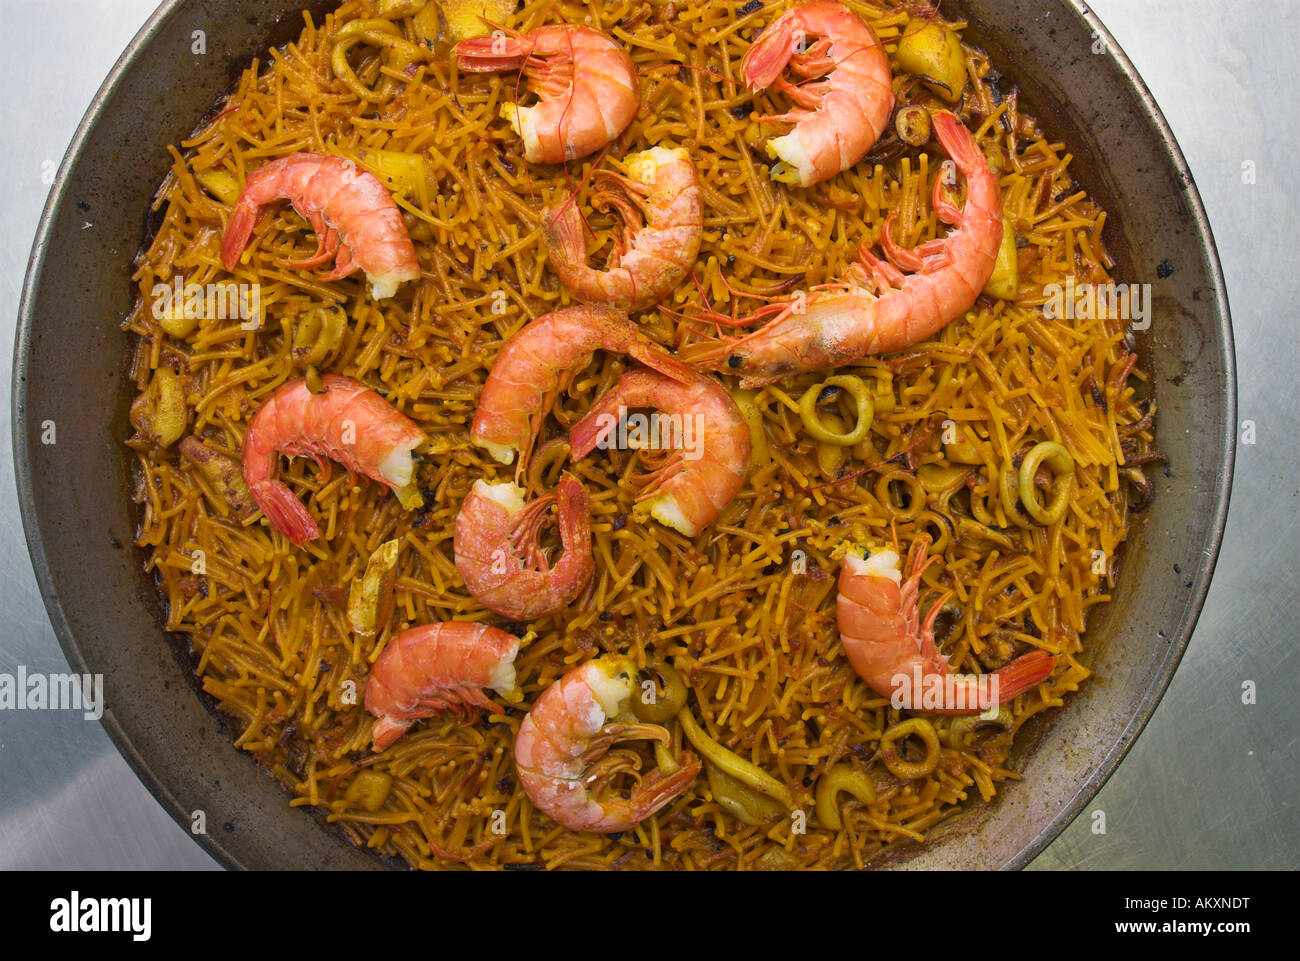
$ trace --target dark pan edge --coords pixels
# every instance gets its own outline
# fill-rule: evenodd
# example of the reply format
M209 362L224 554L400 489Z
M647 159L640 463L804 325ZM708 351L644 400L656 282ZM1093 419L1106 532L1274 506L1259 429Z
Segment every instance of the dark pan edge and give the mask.
M1035 858L1072 823L1112 776L1131 749L1158 706L1181 661L1200 617L1217 564L1228 517L1236 456L1238 396L1235 349L1230 306L1219 253L1196 181L1169 123L1141 75L1119 43L1084 0L1067 0L1072 13L1103 38L1122 75L1136 91L1145 111L1145 120L1157 131L1177 172L1185 179L1193 218L1209 263L1218 310L1227 401L1222 458L1218 466L1217 485L1212 499L1216 509L1209 525L1206 548L1208 562L1199 565L1183 625L1157 671L1158 682L1149 688L1121 737L1050 825L1025 845L1006 867L1019 870Z
M69 184L67 173L79 157L92 128L99 122L102 107L131 63L144 52L178 4L177 0L164 0L128 44L97 91L77 127L62 160L39 222L25 276L19 307L12 378L12 429L15 475L19 506L28 550L47 614L64 654L74 672L89 673L89 669L71 631L56 592L40 533L33 493L32 467L28 454L29 437L26 389L32 334L32 302L44 266L53 222L64 201ZM179 800L157 776L138 752L111 711L105 711L99 722L126 763L181 829L189 829L189 814ZM195 835L195 839L205 851L227 869L243 868L214 835Z
M1104 26L1081 0L1068 0L1072 13L1107 39L1118 67L1143 104L1146 122L1158 132L1165 151L1178 173L1185 177L1192 218L1209 262L1219 320L1220 354L1227 386L1225 431L1205 549L1209 562L1200 564L1179 630L1156 671L1157 682L1148 689L1120 738L1049 825L1021 848L1007 866L1020 868L1056 837L1078 814L1114 772L1149 719L1181 659L1204 603L1226 522L1235 454L1237 407L1235 363L1229 307L1219 259L1202 202L1185 159L1165 119L1134 67ZM57 596L41 539L33 494L26 387L32 335L33 298L43 269L55 215L66 199L69 169L79 157L91 130L101 117L102 107L129 65L142 55L164 22L181 4L175 0L161 5L128 46L93 99L70 144L40 220L20 304L13 377L13 439L19 502L27 543L46 609L65 655L75 670L87 668ZM134 772L182 828L189 827L188 811L155 775L110 711L101 721L108 735ZM195 838L219 863L232 868L245 866L212 834Z
M71 173L103 117L104 106L118 91L127 73L149 50L171 19L186 12L186 0L163 0L121 53L89 104L70 141L39 220L19 302L11 391L15 481L26 543L43 602L56 637L71 669L82 674L90 671L55 588L54 578L42 538L34 493L27 397L29 367L34 339L33 310L57 218L65 203ZM99 721L119 754L180 829L184 830L221 866L230 870L246 870L252 867L231 850L219 833L192 834L190 810L143 756L109 706ZM190 686L195 699L207 713L214 713L213 699ZM382 868L385 860L366 852L361 863L351 867ZM333 831L340 853L338 868L349 852L346 837ZM260 782L287 800L289 794L266 774ZM173 655L179 654L159 621L158 628ZM320 6L322 0L301 0L300 7ZM311 821L325 823L314 811Z

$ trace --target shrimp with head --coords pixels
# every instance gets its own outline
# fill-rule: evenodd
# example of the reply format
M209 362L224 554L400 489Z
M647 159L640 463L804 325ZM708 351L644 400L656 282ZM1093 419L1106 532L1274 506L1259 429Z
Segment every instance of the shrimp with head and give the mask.
M767 141L769 154L780 161L772 170L772 179L805 187L820 183L857 164L870 150L887 126L895 103L888 57L871 27L838 0L820 0L792 8L766 27L742 60L741 71L751 90L775 89L789 95L800 107L780 115L754 117L759 122L787 122L795 125L790 134ZM786 67L804 79L795 85L782 78Z
M897 700L905 710L944 715L972 715L988 709L991 703L1004 703L1028 691L1047 678L1055 667L1055 659L1045 651L1032 651L988 675L954 675L934 642L934 622L948 595L943 596L935 603L922 623L919 614L920 581L925 569L938 557L923 560L929 542L922 540L915 551L907 581L902 581L900 557L894 550L881 550L865 558L852 551L845 556L838 583L837 618L841 643L856 673L879 695Z
M629 408L654 408L658 413L649 432L649 446L661 450L673 448L666 461L651 474L649 483L637 498L657 521L691 537L714 522L735 497L750 470L751 437L746 420L730 394L718 382L697 373L686 385L651 371L636 370L625 374L570 431L571 456L576 460L584 457L615 432Z
M520 107L514 103L502 104L501 113L522 140L526 159L535 163L560 163L584 157L604 147L625 130L637 113L640 103L638 74L631 57L613 38L589 27L567 24L543 25L527 34L498 30L497 35L471 38L458 43L454 50L460 69L476 73L521 70L529 90L540 98L536 106Z
M690 271L698 255L703 231L703 203L697 172L687 150L656 147L624 158L625 176L598 169L594 176L607 185L592 195L592 205L598 209L613 208L621 214L625 227L604 271L587 265L586 226L574 198L544 214L544 232L550 263L567 289L582 302L637 310L664 300Z
M275 529L299 546L319 536L319 528L309 512L284 483L275 479L280 453L311 457L321 466L326 458L340 462L348 469L382 483L396 492L406 508L421 506L422 500L415 486L415 468L412 451L427 439L423 431L376 392L346 377L330 374L322 378L322 391L314 394L303 378L282 384L261 406L251 419L242 444L242 475L253 499Z
M380 180L350 161L338 157L306 153L299 153L267 163L250 174L236 202L222 240L221 257L226 268L233 271L249 242L263 208L280 200L289 200L296 211L311 223L319 241L316 253L306 260L286 263L292 268L310 269L335 260L335 269L320 278L325 281L341 279L360 269L365 272L375 300L392 297L401 283L417 281L421 274L415 249L399 209Z
M392 638L370 670L364 697L365 709L376 718L373 728L374 751L384 751L418 720L446 710L466 711L470 706L500 712L500 708L483 691L490 688L512 704L521 700L514 665L520 643L517 637L488 625L466 622L444 622L413 627Z
M537 809L568 830L604 834L628 830L663 807L688 788L700 771L700 761L685 751L679 770L668 776L656 769L640 777L631 792L618 793L600 790L617 773L634 771L637 765L624 756L607 754L616 742L649 739L668 747L672 740L667 730L657 725L634 721L629 704L639 690L636 665L627 657L606 655L572 669L543 692L521 723L515 741L515 763L521 786Z
M469 591L484 607L514 621L526 621L551 615L565 607L584 589L594 573L588 495L578 480L565 473L560 479L557 492L525 502L523 490L510 482L491 484L478 479L465 500L455 522L454 549L456 568ZM558 525L563 555L552 565L538 542L552 504L557 505Z
M608 308L578 306L558 310L537 319L520 330L501 349L485 383L471 428L471 442L487 450L496 461L508 465L518 457L517 474L525 471L532 449L555 398L566 389L573 376L588 363L597 349L625 354L653 369L684 383L694 378L694 370L676 360L642 333L623 312Z
M687 360L742 376L744 387L758 387L805 372L826 370L855 362L866 356L897 352L932 337L974 305L993 272L1004 234L1000 181L967 128L952 113L936 112L932 123L942 145L967 183L964 208L959 209L944 195L948 185L942 172L936 178L932 201L939 218L957 229L912 251L897 246L890 235L894 215L891 211L883 225L881 243L889 264L878 260L864 245L858 249L861 264L852 267L849 282L820 287L805 299L773 304L753 314L752 320L775 314L774 319L755 332L734 341L708 344L683 352Z

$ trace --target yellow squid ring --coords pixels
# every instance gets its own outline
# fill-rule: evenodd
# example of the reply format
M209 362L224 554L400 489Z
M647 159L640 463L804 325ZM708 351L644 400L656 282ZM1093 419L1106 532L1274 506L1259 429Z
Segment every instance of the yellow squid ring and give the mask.
M998 490L1003 508L1008 520L1024 530L1032 529L1033 525L1025 518L1024 514L1017 505L1017 501L1020 497L1018 474L1015 469L998 471ZM981 521L988 526L994 526L991 521Z
M893 387L893 374L888 370L875 367L869 367L864 369L861 376L871 384L871 392L874 414L878 415L891 413L897 406L894 398Z
M933 528L937 535L931 538L930 553L938 555L944 554L951 544L953 531L950 520L942 514L935 511L927 510L917 515L915 519L919 529L926 530Z
M838 794L847 792L867 806L876 802L876 794L873 782L867 774L856 770L846 763L834 766L819 780L815 792L815 808L819 822L828 830L840 830L843 826L838 803Z
M778 801L752 788L727 774L718 765L705 761L704 766L713 800L744 823L751 826L768 824L784 816L787 809Z
M291 326L290 351L291 360L296 364L307 367L321 364L336 350L347 328L347 315L340 305L317 306L300 313L287 326Z
M335 75L361 99L372 102L378 102L386 98L387 93L370 89L359 79L348 60L347 56L352 47L362 42L381 49L386 54L395 55L392 65L400 69L425 56L425 51L404 38L394 24L385 20L355 20L344 25L333 37L334 43L331 55L331 65Z
M799 406L801 418L805 428L812 437L819 441L841 447L852 447L866 438L874 420L874 410L871 392L862 378L850 376L835 376L818 385L810 386L800 399ZM838 388L847 391L854 399L857 411L857 420L853 429L848 433L838 433L827 428L818 417L817 410L818 403L827 388Z
M949 502L956 493L965 487L965 483L971 472L970 467L954 467L935 464L924 464L917 468L916 476L926 491L932 506L939 510L947 511Z
M1066 448L1059 443L1045 442L1037 445L1023 458L1019 473L1019 487L1020 499L1029 515L1041 525L1049 526L1058 522L1064 517L1074 484L1074 462ZM1046 506L1039 504L1034 487L1034 478L1040 466L1045 464L1054 474L1051 502Z
M880 476L876 482L875 495L880 504L897 519L907 521L914 520L926 509L927 503L925 488L915 475L900 469L895 469ZM896 506L892 495L891 486L895 481L907 486L909 493L909 502L906 507Z
M978 716L973 715L954 718L949 725L946 739L950 747L962 751L968 747L969 738L979 726L991 726L995 725L1005 731L1011 730L1014 726L1014 718L1009 707L1003 703L999 708L996 719L987 721Z
M911 718L895 725L883 733L880 740L881 757L886 767L897 777L904 780L926 777L937 767L941 749L938 735L929 721L922 718ZM904 761L898 754L894 744L910 736L916 736L924 743L926 750L925 758L917 762Z

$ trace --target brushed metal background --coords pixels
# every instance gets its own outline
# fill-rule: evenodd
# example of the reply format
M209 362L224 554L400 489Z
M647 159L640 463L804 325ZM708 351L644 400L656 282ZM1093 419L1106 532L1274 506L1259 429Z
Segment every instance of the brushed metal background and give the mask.
M1284 80L1300 30L1300 5L1288 0L1250 0L1228 6L1201 0L1135 4L1125 0L1091 4L1138 67L1168 118L1192 167L1214 228L1234 309L1240 379L1240 417L1254 422L1257 444L1239 447L1233 506L1216 578L1184 662L1140 741L1088 810L1105 810L1107 834L1094 835L1085 814L1034 862L1034 867L1296 867L1300 857L1295 821L1298 657L1297 562L1298 457L1297 342L1292 317L1300 290L1294 246L1300 215L1289 183L1300 138ZM66 713L0 712L0 868L199 868L216 866L140 785L97 724ZM0 105L0 196L6 221L1 236L0 341L12 343L13 321L31 239L52 174L83 111L110 66L154 7L150 0L47 0L37 3L0 0L8 29L0 40L0 75L9 94ZM45 615L29 565L10 480L0 482L0 670L62 671L68 669ZM8 420L9 364L0 373L0 415ZM1258 704L1241 705L1241 684L1248 679L1258 684ZM0 473L12 478L10 442L0 440ZM1243 183L1243 164L1253 163L1256 183Z

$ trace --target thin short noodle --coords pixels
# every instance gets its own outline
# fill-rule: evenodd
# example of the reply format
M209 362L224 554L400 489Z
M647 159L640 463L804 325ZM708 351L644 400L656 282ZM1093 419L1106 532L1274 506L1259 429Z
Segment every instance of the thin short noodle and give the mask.
M598 244L610 245L619 225L588 202L587 175L599 156L563 167L528 164L498 110L516 97L516 76L458 74L440 37L413 76L388 70L389 98L364 104L331 74L329 37L345 22L379 15L372 0L347 0L318 24L307 14L299 40L249 67L216 115L179 146L154 206L158 224L135 266L140 302L124 326L136 340L129 374L140 391L163 366L178 372L186 391L189 426L211 449L237 458L252 413L277 386L298 375L284 331L302 311L339 303L352 320L334 356L323 368L380 389L428 433L418 470L425 506L408 513L384 487L302 458L281 461L282 477L320 521L324 537L295 550L258 515L240 516L190 460L135 437L138 545L168 607L167 627L192 646L203 688L233 721L229 736L289 789L293 805L317 807L355 842L418 868L837 868L870 866L898 846L924 842L938 826L1020 776L1012 748L1024 723L1059 706L1090 676L1085 615L1112 597L1118 550L1135 528L1140 468L1155 448L1150 409L1122 322L1106 318L1048 320L1041 310L1052 282L1111 283L1106 215L1072 177L1073 153L1022 112L1007 80L993 85L987 56L967 47L971 83L958 110L985 150L1001 159L1005 215L1017 233L1021 288L1016 302L983 299L926 345L860 365L869 382L890 384L891 405L879 408L869 435L827 474L793 400L826 375L797 376L756 395L770 456L715 524L690 540L638 514L634 502L645 464L631 452L599 452L573 468L591 495L597 572L591 588L563 613L526 625L506 625L470 597L455 570L451 531L461 503L476 478L508 476L468 440L477 396L504 340L526 322L567 303L541 244L541 211L575 191ZM638 320L645 335L676 349L708 333L678 319L703 306L745 314L764 303L746 292L805 290L842 279L861 241L877 242L887 212L898 211L899 242L919 245L945 232L929 204L942 152L907 148L892 133L858 166L809 190L773 183L754 113L780 113L781 96L747 94L739 63L771 11L733 0L584 4L563 0L529 0L509 24L584 20L621 38L640 69L643 107L610 158L658 143L688 146L702 177L707 216L696 276ZM526 636L516 665L527 704L571 666L608 651L672 663L688 681L695 718L717 741L785 783L808 818L802 835L788 821L749 827L712 799L706 777L632 832L606 837L570 833L533 808L514 776L512 742L523 712L422 720L381 756L369 752L371 720L359 703L369 667L393 636L409 626L448 619L482 620ZM328 284L280 264L316 249L311 227L286 207L269 214L233 280L258 283L266 322L251 333L236 318L204 318L185 336L168 335L149 309L155 283L225 281L218 250L229 207L208 194L195 175L224 170L240 181L268 159L319 149L420 151L428 174L422 191L399 196L425 277L376 306L359 276ZM902 718L854 675L837 641L834 581L846 543L908 550L939 524L952 531L924 578L923 598L956 591L938 636L956 671L983 673L1034 647L1061 654L1052 677L1014 702L1008 730L980 728L951 748L948 718L930 718L943 746L933 773L900 781L879 760L880 737ZM1005 516L996 476L1043 440L1062 442L1075 460L1077 482L1066 515L1048 531ZM371 640L350 634L341 604L372 550L391 537L401 541L393 619ZM878 499L879 468L913 478L924 464L968 471L955 495L906 510ZM817 779L844 762L869 774L877 800L844 803L842 831L825 830L811 813ZM601 354L560 399L538 442L560 435L630 363ZM907 17L899 3L854 2L893 54ZM348 799L362 771L393 778L379 811ZM961 426L976 448L978 464L955 463L942 442L945 421ZM940 106L934 94L894 64L900 103Z

